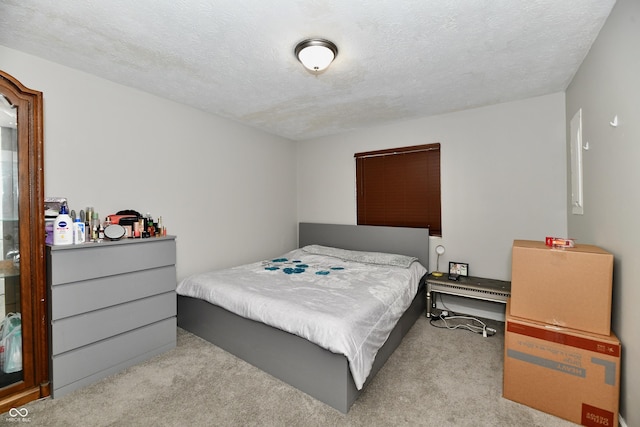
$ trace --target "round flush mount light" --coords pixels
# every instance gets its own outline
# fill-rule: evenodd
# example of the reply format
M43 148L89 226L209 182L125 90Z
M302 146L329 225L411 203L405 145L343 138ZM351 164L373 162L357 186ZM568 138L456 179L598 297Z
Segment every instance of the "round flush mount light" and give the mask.
M337 55L338 49L334 43L328 40L327 39L316 39L307 39L299 43L295 48L295 56L303 65L308 71L314 74L319 74L328 68Z

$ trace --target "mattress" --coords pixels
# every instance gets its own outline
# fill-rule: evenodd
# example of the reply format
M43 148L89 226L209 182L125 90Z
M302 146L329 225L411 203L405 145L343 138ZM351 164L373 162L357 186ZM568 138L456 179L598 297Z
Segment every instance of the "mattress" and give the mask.
M243 317L258 321L304 338L332 352L345 355L356 386L360 390L370 372L377 352L385 342L394 326L415 297L420 281L426 270L415 258L399 255L345 250L315 245L310 245L270 259L231 268L194 275L178 283L177 294L205 300Z

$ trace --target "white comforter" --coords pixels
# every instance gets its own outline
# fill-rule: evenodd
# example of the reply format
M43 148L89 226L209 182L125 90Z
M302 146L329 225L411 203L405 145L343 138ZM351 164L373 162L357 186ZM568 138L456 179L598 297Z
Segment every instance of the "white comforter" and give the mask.
M238 315L258 321L302 337L326 349L346 356L357 388L361 389L371 369L376 354L416 294L420 279L427 270L412 258L395 255L348 251L318 246L307 246L274 259L193 276L183 280L177 287L177 294L206 300Z

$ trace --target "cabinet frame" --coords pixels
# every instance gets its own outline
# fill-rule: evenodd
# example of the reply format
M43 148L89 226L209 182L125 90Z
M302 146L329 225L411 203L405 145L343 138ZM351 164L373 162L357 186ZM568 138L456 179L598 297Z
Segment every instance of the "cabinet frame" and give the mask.
M6 386L0 389L0 413L50 394L48 355L47 301L46 274L44 261L45 251L44 215L43 98L42 92L28 88L4 71L0 71L0 92L11 105L17 107L18 123L18 164L20 239L20 308L22 319L23 380Z

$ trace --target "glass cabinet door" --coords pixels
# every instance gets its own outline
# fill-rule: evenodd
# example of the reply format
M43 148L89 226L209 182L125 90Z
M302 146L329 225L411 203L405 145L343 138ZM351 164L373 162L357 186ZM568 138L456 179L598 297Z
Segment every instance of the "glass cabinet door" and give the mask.
M44 260L45 244L44 222L42 93L28 88L0 69L0 314L0 414L30 401L50 395L46 276Z
M23 364L22 349L22 332L20 290L19 214L18 205L18 170L17 119L16 108L10 105L4 96L0 96L0 176L2 180L0 199L0 353L0 388L23 380L22 369Z

